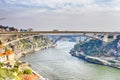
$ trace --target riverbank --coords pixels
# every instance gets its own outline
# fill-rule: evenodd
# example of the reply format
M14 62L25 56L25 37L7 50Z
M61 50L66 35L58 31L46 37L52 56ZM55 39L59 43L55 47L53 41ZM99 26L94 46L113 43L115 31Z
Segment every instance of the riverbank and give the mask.
M19 55L19 59L20 58L30 53L33 53L38 51L42 51L42 50L50 48L54 46L55 45L49 44L48 46L44 46L39 48L34 48L36 49L32 50L25 51L21 53L19 53L23 55ZM46 80L46 78L45 78L39 74L31 68L28 66L28 67L33 73L35 78L37 75L37 79L40 80ZM31 65L31 64L30 63L30 65ZM48 80L48 79L47 78L47 80Z
M83 54L85 53L80 52L76 52L72 51L74 52L70 51L70 53L71 55L79 58L85 61L90 63L102 65L111 67L115 68L120 69L120 64L119 66L120 62L120 61L114 60L110 60L108 57L108 59L105 57L94 57ZM118 63L119 63L119 64L118 65Z
M21 74L18 76L24 80L45 80L45 78L39 74L37 73L29 66L30 64L26 62L22 62L21 60L22 65L21 63L20 68L21 68L24 70L27 69L25 70L30 70L28 71L26 71L27 74ZM29 71L33 72L29 74L28 75ZM21 70L22 69L20 69L20 70ZM25 71L24 71L24 72L25 72Z
M103 41L96 39L92 39L88 41L79 43L74 45L75 46L71 49L70 54L77 57L82 59L88 62L98 64L112 67L120 69L120 45L119 47L120 36L116 36L118 37L112 41L108 43L104 43Z
M105 66L104 66L93 64L88 63L78 58L74 57L69 54L68 54L70 49L74 46L75 43L68 42L64 42L62 41L58 43L56 48L50 48L39 52L39 51L34 54L30 54L26 56L21 58L22 61L29 62L31 65L32 63L32 69L46 78L48 78L50 80L118 80L120 79L119 72L120 74L120 70L118 69L113 68Z
M36 36L37 35L33 36L20 38L16 40L14 40L4 43L1 42L0 47L0 63L4 64L3 65L2 67L6 69L8 69L9 68L14 70L15 69L19 70L14 72L17 74L16 76L24 78L22 79L24 80L28 80L28 79L25 78L28 77L28 76L32 78L32 79L29 80L33 80L37 80L35 79L45 80L45 78L38 74L33 70L31 69L29 65L24 65L24 62L22 62L21 63L20 58L28 54L29 53L33 53L37 51L42 51L40 50L48 49L48 48L53 46L53 45L52 41L47 38L47 37L40 35ZM31 73L32 70L32 74L26 75L28 74L24 74L24 70L25 70L28 69L30 70L26 70ZM20 74L21 76L18 75ZM17 80L16 78L15 80ZM17 63L19 64L16 64Z
M52 44L47 45L49 46L45 46L32 49L29 49L25 51L23 51L19 53L17 53L17 59L18 59L30 53L38 52L39 51L50 48L51 46L52 48Z

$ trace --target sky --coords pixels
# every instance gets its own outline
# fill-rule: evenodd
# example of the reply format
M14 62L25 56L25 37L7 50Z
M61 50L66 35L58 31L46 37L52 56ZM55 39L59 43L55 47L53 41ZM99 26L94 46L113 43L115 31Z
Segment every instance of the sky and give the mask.
M111 32L118 31L116 32L120 31L120 0L0 0L0 18L7 18L4 20L0 20L0 25L3 25L13 27L26 29L31 28L38 31L43 30L66 30L85 31L113 31Z

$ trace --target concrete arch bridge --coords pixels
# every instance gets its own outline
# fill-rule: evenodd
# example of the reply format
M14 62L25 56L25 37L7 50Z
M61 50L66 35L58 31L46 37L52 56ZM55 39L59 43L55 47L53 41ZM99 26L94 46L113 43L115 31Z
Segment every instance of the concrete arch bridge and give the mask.
M96 34L97 35L91 34L61 34L57 35L51 34L53 35L44 35L47 37L51 39L51 41L52 39L54 43L56 43L61 40L64 41L68 40L67 41L77 42L78 43L84 41L84 42L88 41L92 39L97 39L102 41L106 43L110 42L117 38L117 36L118 36L120 35L115 35L115 36L110 34L110 35Z
M55 43L60 40L64 38L71 39L69 40L76 41L77 42L82 40L87 41L91 39L97 39L101 40L105 42L109 42L115 39L119 36L120 36L120 33L118 32L101 32L87 31L32 31L28 32L0 32L0 36L3 35L18 35L16 37L20 38L18 37L21 36L19 37L34 36L38 36L43 35L50 38L54 40Z

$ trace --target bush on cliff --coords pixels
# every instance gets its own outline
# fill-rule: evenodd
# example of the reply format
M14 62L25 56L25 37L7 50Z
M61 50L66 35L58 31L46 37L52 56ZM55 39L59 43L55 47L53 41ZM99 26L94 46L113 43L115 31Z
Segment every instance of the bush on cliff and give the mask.
M120 36L117 36L117 38L103 47L102 49L104 53L108 56L120 57Z
M93 39L87 42L85 42L81 44L77 44L74 46L74 50L80 52L78 51L82 51L84 54L92 56L109 56L110 58L110 56L118 58L117 57L120 59L119 56L120 58L120 35L118 36L117 37L117 38L111 42L107 43L106 45L104 44L103 43L101 40Z
M102 53L101 48L103 44L103 42L101 40L93 39L89 41L82 44L78 44L74 46L74 49L78 51L78 52L81 51L85 53L83 54L94 56L103 54Z
M23 74L32 74L32 71L29 69L25 69L23 72Z

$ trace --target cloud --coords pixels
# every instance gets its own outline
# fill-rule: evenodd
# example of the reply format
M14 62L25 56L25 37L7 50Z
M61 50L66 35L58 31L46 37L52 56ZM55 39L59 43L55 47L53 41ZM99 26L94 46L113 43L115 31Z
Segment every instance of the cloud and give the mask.
M72 12L71 13L77 12L78 13L86 12L87 13L89 11L104 11L102 12L107 11L118 11L120 7L118 3L119 2L120 2L119 0L0 0L0 3L5 5L1 5L4 7L7 5L8 8L12 8L10 9L15 11L14 9L18 10L22 8L25 9L23 8L32 9L47 9L47 11L56 12L54 11L59 12L66 12L71 11L68 13Z
M5 17L9 17L7 18L4 24L11 24L19 26L39 26L39 25L44 26L56 26L61 25L58 27L62 26L78 26L78 27L76 27L78 29L79 27L80 26L84 26L84 29L94 29L95 27L95 26L99 25L99 27L98 29L103 30L100 26L111 26L118 25L120 26L119 22L120 16L120 0L0 0L0 18L1 16ZM111 30L114 28L113 26ZM48 29L50 28L48 27L47 27ZM108 27L106 27L107 30ZM73 29L74 27L73 28L70 29ZM93 27L90 27L91 26ZM62 28L63 29L64 27ZM69 27L66 27L67 28Z
M93 14L91 15L100 14L115 14L119 15L120 9L120 0L0 0L0 10L3 12L0 12L1 15L2 13L2 15L6 13L10 13L8 15L14 14L16 16L17 14L20 15L19 17L23 15L23 16L27 15L26 16L32 15L27 13L32 13L36 14L41 13L54 13L71 14L77 14L84 15Z

